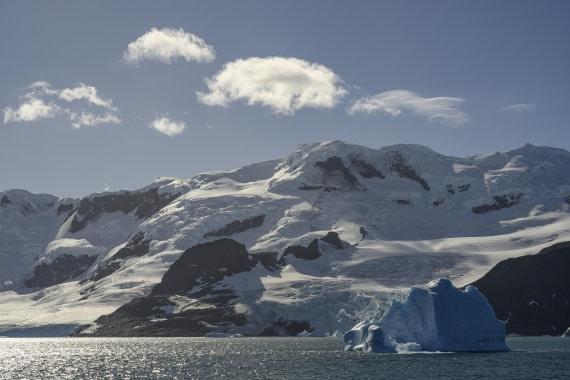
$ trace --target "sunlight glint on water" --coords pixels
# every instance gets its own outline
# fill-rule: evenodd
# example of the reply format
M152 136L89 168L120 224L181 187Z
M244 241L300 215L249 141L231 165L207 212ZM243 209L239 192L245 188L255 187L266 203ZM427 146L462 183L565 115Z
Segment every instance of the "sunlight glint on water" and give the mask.
M207 379L211 378L254 379L312 379L353 377L383 379L405 378L410 379L443 378L516 378L520 379L543 378L555 379L567 377L570 366L570 339L540 337L542 338L508 338L507 342L511 348L512 352L500 353L373 354L343 351L342 339L335 338L253 338L231 339L181 338L21 338L0 338L0 379Z

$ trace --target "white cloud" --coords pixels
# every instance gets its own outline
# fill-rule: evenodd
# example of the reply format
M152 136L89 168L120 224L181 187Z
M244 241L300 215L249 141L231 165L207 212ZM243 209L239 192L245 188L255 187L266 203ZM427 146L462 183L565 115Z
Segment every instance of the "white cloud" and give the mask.
M213 60L216 54L212 46L207 45L204 40L193 34L184 32L183 28L177 29L165 28L161 29L153 28L147 32L136 40L128 44L127 50L123 54L123 61L128 64L138 65L141 60L154 60L166 63L170 63L178 57L183 57L187 61L208 62Z
M359 112L371 114L376 112L388 114L395 117L409 113L415 116L426 118L431 123L438 123L449 126L456 126L470 122L469 116L457 108L464 102L461 98L446 97L424 98L410 91L402 90L394 90L385 92L372 96L362 98L356 101L348 108L347 112L352 115Z
M31 99L41 97L48 95L52 95L57 94L57 90L51 90L51 84L45 81L38 81L33 83L29 86L24 89L29 91L24 95L24 99L25 98Z
M185 122L172 120L167 115L156 119L150 124L150 127L168 136L175 136L181 134L186 128Z
M66 117L71 123L72 127L77 129L83 126L94 126L106 123L120 123L121 121L116 114L118 110L113 104L111 99L106 99L99 96L95 87L86 85L81 82L76 88L68 88L61 90L53 89L49 83L44 81L38 81L25 88L26 92L21 98L21 102L17 108L15 108L9 106L3 109L4 115L4 124L11 122L29 122L47 118L52 118L58 116ZM71 108L64 107L60 104L55 102L63 100L69 102L76 100L85 100L89 106L101 107L108 110L103 114L96 114L97 109L90 108L87 112L83 107L75 105L70 105Z
M294 58L274 57L260 58L256 57L241 59L225 64L223 69L213 77L205 80L210 93L197 92L198 101L207 105L228 106L232 101L243 100L249 105L259 104L270 108L277 114L293 115L297 110L305 107L318 108L333 108L343 98L347 91L341 86L342 80L330 69L322 65Z
M3 123L5 124L9 122L30 122L45 118L52 118L62 110L56 105L52 103L46 104L42 99L34 98L27 98L25 102L20 104L18 108L14 109L11 107L7 107L3 109L4 115Z
M112 105L112 100L100 98L97 93L97 89L92 86L88 86L80 82L77 87L73 88L67 88L59 91L58 95L60 98L69 102L83 99L89 103L95 105L110 109L111 110L115 111L118 109Z
M102 116L97 115L87 112L81 112L81 114L71 113L69 117L72 122L72 128L78 129L84 126L96 126L100 124L104 124L113 123L118 124L122 121L116 116L109 113Z
M512 104L514 105L510 105L502 107L501 110L505 112L520 113L529 113L534 112L537 108L537 106L529 104Z

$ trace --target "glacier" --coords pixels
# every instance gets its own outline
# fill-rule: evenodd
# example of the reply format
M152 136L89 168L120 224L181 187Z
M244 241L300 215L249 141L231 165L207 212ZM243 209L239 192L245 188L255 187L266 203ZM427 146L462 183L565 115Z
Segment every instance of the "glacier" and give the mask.
M377 322L362 321L344 335L345 351L384 352L421 351L462 351L477 352L508 351L509 349L505 342L506 336L505 324L497 319L492 308L485 297L474 286L467 286L464 291L457 288L447 279L441 278L423 287L412 287L404 302L395 300L384 316Z

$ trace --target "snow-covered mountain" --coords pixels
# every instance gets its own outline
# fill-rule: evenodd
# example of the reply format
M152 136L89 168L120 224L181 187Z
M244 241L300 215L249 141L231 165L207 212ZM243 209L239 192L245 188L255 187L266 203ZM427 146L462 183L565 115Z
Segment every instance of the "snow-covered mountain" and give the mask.
M205 173L190 179L161 178L141 190L92 194L75 200L17 190L0 192L0 335L19 329L56 326L67 333L80 324L82 334L133 335L201 335L209 331L251 334L294 334L305 329L329 332L346 331L360 320L381 317L392 298L401 296L409 287L447 276L459 287L476 281L498 263L506 259L533 254L552 245L570 240L570 153L565 150L527 145L509 152L463 157L444 156L420 145L400 145L373 149L335 141L302 145L282 159L253 164L236 170Z

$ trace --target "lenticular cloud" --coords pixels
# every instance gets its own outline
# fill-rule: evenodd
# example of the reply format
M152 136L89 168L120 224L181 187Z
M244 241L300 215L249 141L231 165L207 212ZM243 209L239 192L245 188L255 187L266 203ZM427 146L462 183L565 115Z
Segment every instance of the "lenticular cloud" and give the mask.
M193 34L185 32L182 28L178 29L165 28L161 29L153 28L134 41L128 44L127 50L123 54L123 59L126 64L138 65L140 61L147 60L152 60L164 63L170 63L179 57L183 58L188 62L194 61L199 62L207 62L212 61L215 57L215 52L212 46L207 45L204 40Z
M342 81L332 70L322 65L295 58L269 57L263 58L253 57L246 59L239 59L225 64L223 69L213 77L205 80L210 92L197 92L198 101L207 105L228 106L232 101L243 100L249 105L259 104L270 108L277 114L293 115L297 110L304 108L334 108L347 92L341 85Z
M395 117L409 113L415 116L426 118L431 123L437 123L449 126L457 126L469 122L469 116L458 108L463 102L461 98L447 97L424 98L410 91L402 90L395 90L385 92L372 96L362 98L354 102L348 109L348 114L361 113L384 113Z

